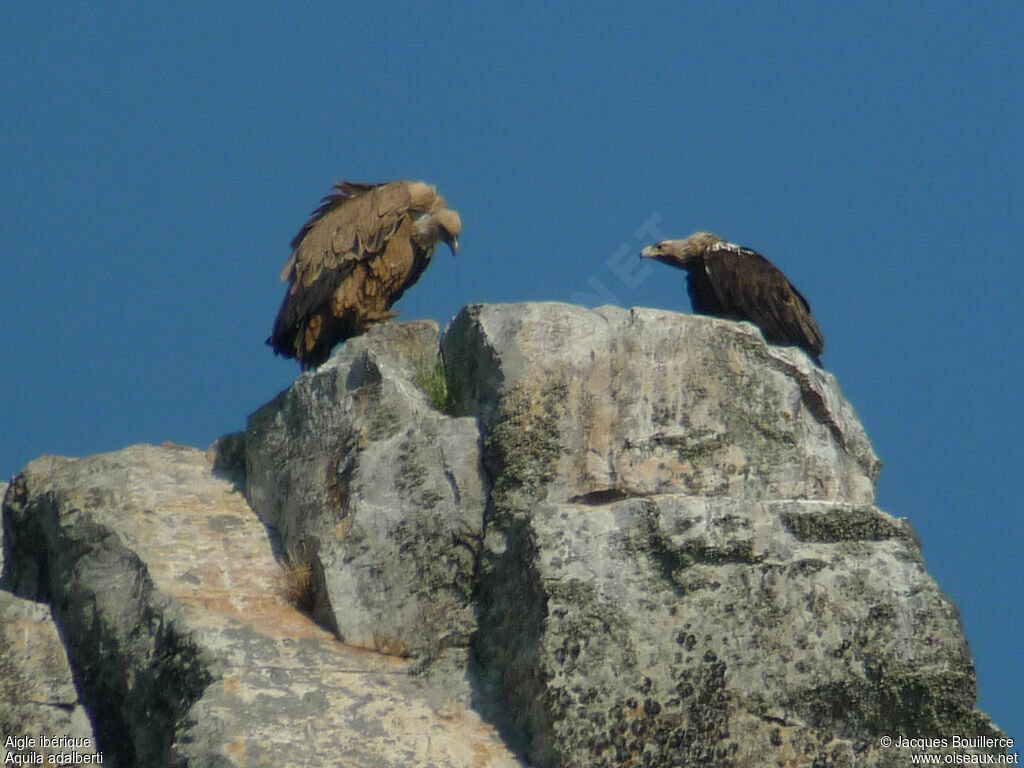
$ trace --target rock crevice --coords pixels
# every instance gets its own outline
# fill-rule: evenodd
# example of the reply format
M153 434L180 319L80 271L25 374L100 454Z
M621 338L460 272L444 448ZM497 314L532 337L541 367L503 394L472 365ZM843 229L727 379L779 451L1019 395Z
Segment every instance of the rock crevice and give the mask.
M140 446L84 459L41 458L24 469L5 494L1 669L0 724L35 715L50 729L98 737L109 764L191 766L410 765L563 768L574 766L903 766L907 750L880 747L880 736L1002 735L976 707L976 681L956 609L927 573L911 525L874 507L879 461L836 381L798 350L766 345L752 325L652 310L537 303L467 306L439 339L435 323L385 324L345 343L332 358L250 416L245 432L221 438L207 454L181 446ZM47 639L43 655L27 653L23 633ZM435 392L438 359L443 360L447 397Z

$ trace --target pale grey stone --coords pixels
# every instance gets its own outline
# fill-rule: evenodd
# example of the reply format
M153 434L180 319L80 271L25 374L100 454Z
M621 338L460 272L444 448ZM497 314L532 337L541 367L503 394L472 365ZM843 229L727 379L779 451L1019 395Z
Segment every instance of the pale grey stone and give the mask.
M977 684L955 608L926 573L911 526L872 507L879 461L834 379L797 350L769 346L750 325L644 309L537 304L469 306L452 322L441 344L460 411L480 416L485 430L485 458L493 483L480 575L476 659L486 703L505 701L487 713L537 766L906 765L907 751L880 747L883 734L1000 734L974 706Z
M605 307L591 310L555 302L507 305L473 305L463 310L447 330L442 344L453 396L463 412L480 416L484 423L501 429L501 411L522 413L529 421L530 443L516 446L513 470L528 484L543 481L545 498L556 501L600 495L684 492L711 496L834 499L857 504L872 504L880 465L851 407L842 396L833 376L817 367L799 350L766 345L753 325L648 309Z
M331 766L362 767L422 765L506 768L517 764L491 728L462 703L426 692L408 675L409 663L345 646L288 603L282 593L282 573L264 527L231 481L217 476L205 453L192 448L136 446L121 451L76 460L47 457L31 462L16 479L4 511L10 546L7 569L9 587L51 604L84 702L95 723L105 764L121 766Z
M881 737L1003 736L976 706L976 680L957 611L926 572L912 527L873 506L879 462L835 379L796 349L770 346L750 324L650 310L524 304L467 306L441 339L453 415L434 409L420 388L416 368L432 366L438 353L436 324L386 324L355 340L251 417L246 432L223 437L205 454L190 448L141 446L79 460L43 457L15 478L4 505L5 588L49 605L108 764L190 766L451 766L563 768L581 766L904 766L913 750L881 747ZM286 601L282 589L285 558L312 566L313 613L342 643ZM23 676L17 696L72 702L68 686ZM39 626L30 637L45 637L45 608L11 598ZM960 754L998 754L999 748L959 750Z
M85 755L96 754L96 740L88 717L78 697L65 649L47 606L0 591L0 764L28 764L39 756L46 761L52 756L73 751ZM39 736L77 738L78 749L43 745ZM17 748L17 741L7 749L7 739L35 739L34 743L25 742L22 749Z
M471 598L476 557L481 542L488 485L482 464L480 435L475 418L454 418L437 410L417 383L417 370L433 370L438 354L438 327L432 322L378 325L364 336L349 340L324 365L299 377L291 388L251 416L246 434L247 496L261 519L281 533L286 549L295 557L310 559L317 574L316 618L348 644L393 654L432 657L446 646L466 646L475 626Z

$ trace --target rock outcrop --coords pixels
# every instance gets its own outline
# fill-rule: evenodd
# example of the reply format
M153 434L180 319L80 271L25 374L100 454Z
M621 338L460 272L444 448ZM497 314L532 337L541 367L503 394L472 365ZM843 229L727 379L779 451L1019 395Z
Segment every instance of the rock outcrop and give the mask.
M120 766L362 765L509 766L903 766L912 752L949 753L936 745L885 749L881 738L1002 737L976 706L975 674L955 608L927 575L912 528L873 506L879 461L834 379L796 350L768 346L748 324L649 310L526 304L467 306L440 339L448 395L438 389L436 324L387 324L348 342L329 360L251 416L245 433L223 438L206 454L189 448L139 446L88 459L37 459L14 479L4 502L4 587L21 597L3 596L42 627L51 609L82 701L106 757ZM65 677L16 684L15 700L59 701L65 713L81 712ZM8 631L0 663L28 669ZM300 591L286 598L282 580L303 574ZM80 721L46 727L85 733ZM1001 753L992 743L961 753Z
M208 456L194 448L138 446L82 459L44 458L32 462L15 479L5 501L5 584L19 594L51 604L83 699L94 723L105 765L127 766L489 766L499 768L516 764L491 727L462 703L421 688L398 659L345 646L286 601L282 593L282 571L266 531L230 478L218 477Z
M907 757L878 747L885 734L994 733L987 719L975 712L976 683L955 608L926 574L912 528L872 507L879 462L833 378L796 350L767 346L752 326L649 310L606 307L591 312L563 304L522 307L471 306L456 318L442 342L454 398L483 421L492 491L481 567L476 651L483 678L504 694L511 738L540 766L697 765L904 765Z
M482 537L488 483L482 463L480 434L474 418L453 418L438 411L417 381L438 371L438 326L430 321L389 326L349 341L317 371L299 377L294 386L251 416L245 436L247 497L262 521L280 532L291 557L311 562L318 587L314 616L349 644L396 655L435 655L444 645L467 647L474 627L471 596L477 551Z
M56 762L58 756L74 751L84 755L96 754L96 739L86 712L79 700L63 643L47 606L0 591L0 764L28 764L34 755ZM72 751L62 741L52 744L42 744L39 736L71 738L78 746ZM7 744L8 737L34 740L29 742ZM5 482L0 489L0 498L7 487Z

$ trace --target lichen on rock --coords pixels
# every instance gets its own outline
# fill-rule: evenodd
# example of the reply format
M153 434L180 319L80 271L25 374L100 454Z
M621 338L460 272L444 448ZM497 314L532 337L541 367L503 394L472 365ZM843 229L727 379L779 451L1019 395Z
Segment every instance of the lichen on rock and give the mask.
M0 608L11 627L62 640L80 704L66 679L8 675L19 697L47 689L59 712L89 712L102 746L121 765L536 766L903 766L909 751L881 746L882 736L1002 735L976 705L978 687L956 608L927 574L913 527L874 506L879 461L836 381L799 350L767 345L751 324L650 310L534 303L467 306L440 337L435 323L384 324L353 340L250 417L246 430L220 439L207 453L179 446L140 446L79 460L43 457L15 477L4 502L4 588ZM0 638L0 667L22 657L9 633ZM301 597L286 597L285 567L301 568ZM447 405L438 410L439 383L423 386L424 370L444 374ZM980 747L959 752L978 756L1002 750Z

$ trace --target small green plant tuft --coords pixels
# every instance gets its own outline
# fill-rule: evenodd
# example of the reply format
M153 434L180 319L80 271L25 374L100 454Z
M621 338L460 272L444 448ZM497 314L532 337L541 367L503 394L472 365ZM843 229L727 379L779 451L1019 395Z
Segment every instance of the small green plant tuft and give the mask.
M415 367L415 380L417 385L423 391L434 408L444 413L451 413L454 406L448 393L444 361L442 357L439 355L435 358L424 356L417 360Z

